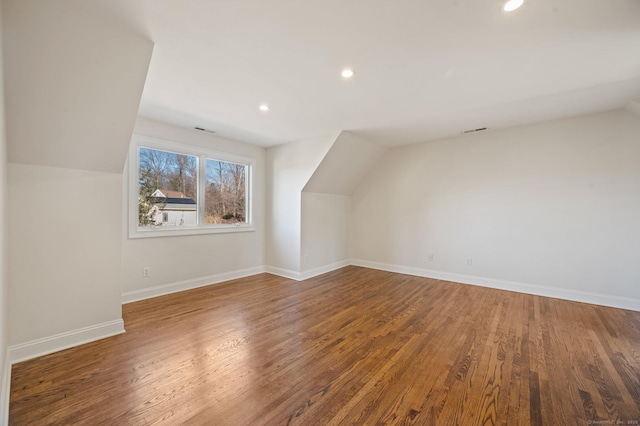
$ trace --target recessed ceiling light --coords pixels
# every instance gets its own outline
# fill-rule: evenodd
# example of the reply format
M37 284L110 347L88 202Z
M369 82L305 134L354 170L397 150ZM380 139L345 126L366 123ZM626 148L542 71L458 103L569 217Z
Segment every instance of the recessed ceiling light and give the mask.
M503 5L503 10L507 12L513 11L517 9L523 5L524 1L525 0L509 0Z
M267 104L263 104L259 106L259 109L264 112L269 111L270 109L270 108Z
M354 71L351 69L345 69L341 72L341 76L344 78L350 78L354 76Z

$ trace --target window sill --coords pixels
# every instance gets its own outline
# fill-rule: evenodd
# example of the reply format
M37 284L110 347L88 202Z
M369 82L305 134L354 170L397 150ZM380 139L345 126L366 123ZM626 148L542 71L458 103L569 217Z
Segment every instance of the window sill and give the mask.
M129 233L129 239L164 237L199 235L227 233L254 232L255 230L254 225L246 225L236 226L232 225L230 226L215 226L191 228L168 229L131 230Z

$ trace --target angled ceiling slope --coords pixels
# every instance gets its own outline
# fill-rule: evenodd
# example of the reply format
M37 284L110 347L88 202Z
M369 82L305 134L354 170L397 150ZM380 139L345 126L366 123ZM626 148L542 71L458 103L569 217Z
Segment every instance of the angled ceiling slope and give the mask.
M350 196L363 177L377 162L382 156L386 148L363 139L349 132L343 131L337 138L305 186L302 192L311 192Z
M480 127L501 128L621 108L640 95L640 0L587 1L583 0L529 1L512 13L502 12L502 1L447 0L359 1L325 0L320 2L283 0L261 2L254 0L215 1L193 0L55 0L50 3L72 5L116 25L149 35L156 45L140 108L140 115L184 127L199 126L216 131L219 136L265 146L274 146L342 129L390 147L460 135L463 130ZM344 66L354 68L355 76L347 81L339 75ZM269 103L271 110L265 113L257 108L262 103Z
M152 42L118 28L109 26L64 2L40 0L10 0L4 2L5 77L8 148L9 162L118 173L122 172L153 49Z

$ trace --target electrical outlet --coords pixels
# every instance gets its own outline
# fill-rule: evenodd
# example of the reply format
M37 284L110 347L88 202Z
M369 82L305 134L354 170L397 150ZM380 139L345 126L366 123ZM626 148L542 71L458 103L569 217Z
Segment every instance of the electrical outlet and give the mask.
M429 254L428 257L428 261L434 261L434 256L433 254Z
M151 273L151 270L149 266L143 268L143 277L150 277Z
M304 258L304 263L305 265L308 264L309 260L309 255L305 255Z
M468 258L466 259L466 263L468 266L472 266L473 260L472 258Z

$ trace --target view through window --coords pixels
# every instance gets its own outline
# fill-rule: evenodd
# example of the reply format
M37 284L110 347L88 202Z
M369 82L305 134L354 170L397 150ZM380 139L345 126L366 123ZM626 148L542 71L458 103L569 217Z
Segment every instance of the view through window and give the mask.
M246 223L246 165L231 163L210 159L206 159L205 222L208 224L231 223Z
M138 172L139 186L138 223L140 227L164 226L197 225L197 197L198 157L140 147Z
M220 160L198 153L181 153L147 147L140 145L137 149L138 158L137 173L138 177L137 194L137 230L160 230L226 227L245 225L249 224L248 176L249 172L249 164Z

